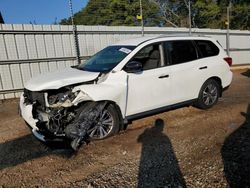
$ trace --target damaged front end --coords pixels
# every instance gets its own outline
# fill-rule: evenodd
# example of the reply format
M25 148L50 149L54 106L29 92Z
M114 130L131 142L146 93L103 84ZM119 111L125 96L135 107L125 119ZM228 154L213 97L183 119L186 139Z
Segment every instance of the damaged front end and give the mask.
M44 142L53 141L70 141L71 145L74 150L77 150L82 143L88 142L91 129L98 124L98 118L100 117L103 110L105 108L106 102L96 103L98 102L90 102L91 98L81 90L75 91L74 88L69 86L56 90L50 90L41 92L35 91L30 91L26 89L21 97L20 101L20 105L21 115L30 126L34 135L40 140Z

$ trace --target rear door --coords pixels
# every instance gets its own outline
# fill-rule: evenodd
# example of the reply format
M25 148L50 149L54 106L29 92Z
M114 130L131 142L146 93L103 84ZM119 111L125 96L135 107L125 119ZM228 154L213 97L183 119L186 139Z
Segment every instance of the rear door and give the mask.
M176 40L174 41L166 41L164 44L165 51L169 60L171 69L171 74L173 93L173 99L174 103L178 103L194 99L198 97L198 95L202 81L201 76L202 78L202 72L200 68L202 68L200 60L198 58L198 52L193 41L191 40Z
M208 40L194 40L196 46L199 51L199 65L200 63L199 69L202 74L201 73L201 78L203 81L204 82L209 78L215 76L219 76L220 74L221 67L222 63L217 63L221 61L218 57L217 55L219 54L219 48L212 42Z

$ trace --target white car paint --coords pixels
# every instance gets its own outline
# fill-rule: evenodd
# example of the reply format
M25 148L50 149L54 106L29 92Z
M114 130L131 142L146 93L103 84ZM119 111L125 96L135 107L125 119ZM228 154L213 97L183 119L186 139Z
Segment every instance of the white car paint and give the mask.
M228 65L223 61L223 57L226 57L224 50L217 44L215 40L205 37L187 37L174 36L170 37L145 37L137 39L128 40L124 42L120 42L113 45L136 45L137 47L122 60L113 70L106 74L104 79L94 84L82 84L73 88L73 92L80 91L78 95L72 103L72 105L77 105L82 102L87 100L98 101L110 101L115 102L120 109L123 118L132 115L165 106L197 98L200 89L203 83L209 78L215 76L221 78L223 87L229 86L232 79L232 73L230 70ZM140 73L127 73L122 69L136 53L144 47L152 43L171 40L195 40L211 40L220 49L220 53L218 56L200 59L193 62L170 66L144 71ZM60 88L64 86L80 83L96 79L100 73L83 71L71 68L64 69L66 70L47 74L30 80L25 86L25 88L34 91L39 91ZM32 119L32 115L30 107L24 106L22 97L21 96L20 107L24 118L33 128L36 120ZM199 71L199 66L209 66L205 71ZM159 76L165 75L168 74L170 78L164 79L158 79Z
M173 101L173 92L171 82L172 78L159 79L160 76L169 75L171 74L171 67L162 67L155 69L148 70L137 74L132 73L128 73L128 92L127 111L126 116L151 110L157 108L173 104L172 99Z
M94 84L90 85L90 84L78 86L73 89L73 91L77 91L78 90L82 91L87 94L87 96L91 98L94 101L110 101L114 102L119 106L123 116L125 118L126 113L127 87L127 73L123 71L109 73L108 78L104 81L98 84ZM86 101L87 100L83 98L83 100L85 100Z
M53 89L58 89L64 86L70 85L74 84L88 81L93 80L98 77L99 73L97 72L90 72L84 71L69 67L60 71L57 71L44 74L38 76L33 78L26 83L24 87L29 90L34 91L39 91Z
M33 118L32 114L33 106L31 105L25 105L24 102L24 98L22 94L21 93L20 100L20 113L22 114L20 114L23 118L32 128L33 129L38 129L36 125L36 124L38 121L38 120Z

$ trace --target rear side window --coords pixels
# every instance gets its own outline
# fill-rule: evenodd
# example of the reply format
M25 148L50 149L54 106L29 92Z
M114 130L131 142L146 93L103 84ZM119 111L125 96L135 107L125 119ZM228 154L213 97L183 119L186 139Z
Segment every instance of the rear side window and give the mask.
M205 40L195 40L195 42L199 49L201 53L201 54L202 57L206 57L215 56L219 54L219 50L218 48L213 42Z
M178 40L176 41L166 41L164 44L165 53L166 53L168 58L167 58L172 65L177 64L183 63L195 60L197 59L197 53L192 41L186 40Z

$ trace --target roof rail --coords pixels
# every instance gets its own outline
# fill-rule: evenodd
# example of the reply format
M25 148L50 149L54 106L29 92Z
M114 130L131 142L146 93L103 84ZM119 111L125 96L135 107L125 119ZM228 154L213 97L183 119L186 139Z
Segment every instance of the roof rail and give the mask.
M160 36L156 38L169 37L206 37L211 38L211 36L204 35L200 34L193 34L189 35L188 33L186 34L166 34L158 35Z

